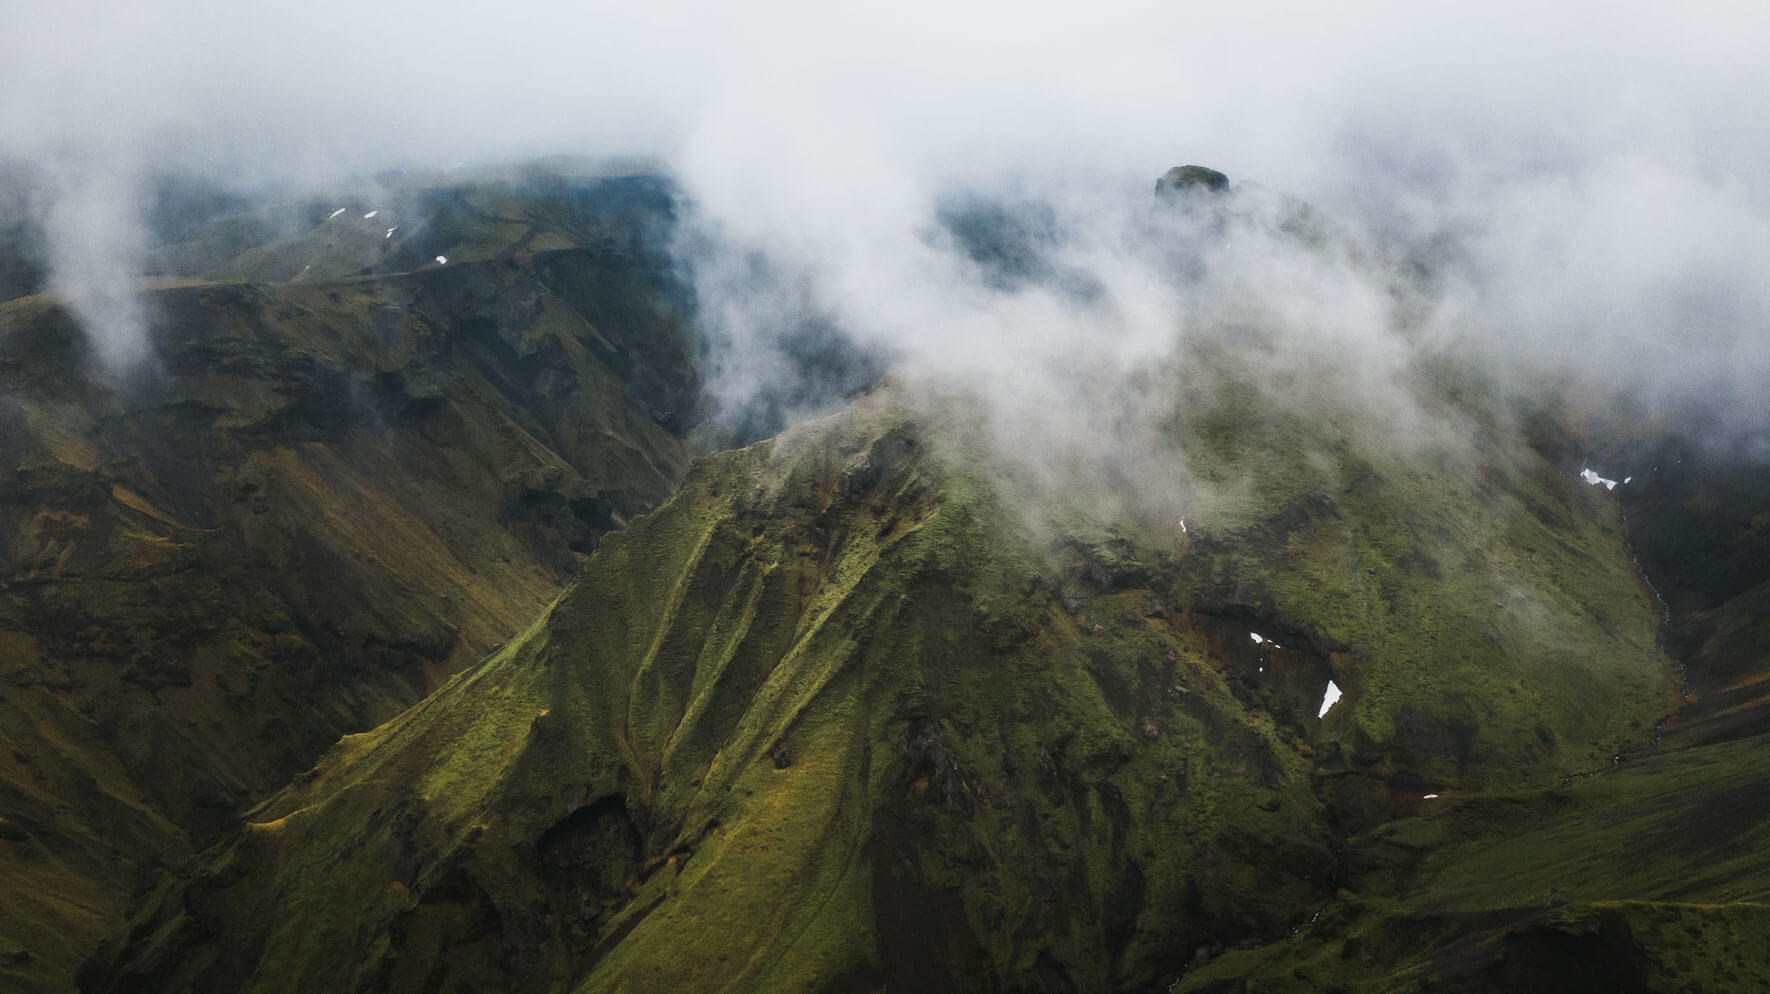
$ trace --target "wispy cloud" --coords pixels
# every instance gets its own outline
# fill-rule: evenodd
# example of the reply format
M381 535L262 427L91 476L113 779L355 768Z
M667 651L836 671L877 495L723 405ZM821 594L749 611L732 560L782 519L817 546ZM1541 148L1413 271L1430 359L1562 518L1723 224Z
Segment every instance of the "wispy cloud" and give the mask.
M127 356L142 319L124 295L138 243L130 198L144 172L181 167L234 181L269 178L319 185L387 166L451 167L548 152L660 155L678 171L708 230L766 255L773 272L791 275L793 305L916 366L1020 384L1035 370L1078 361L1052 344L1087 340L1087 363L1131 370L1201 315L1145 246L1148 184L1166 166L1195 160L1303 197L1353 229L1430 261L1442 294L1429 331L1509 364L1622 385L1669 407L1699 399L1724 405L1739 428L1764 421L1770 259L1769 74L1756 42L1770 34L1770 12L1739 4L1491 4L1455 9L1400 3L1218 5L1201 9L1149 2L1042 6L766 3L751 5L309 3L274 9L180 0L147 8L91 4L38 5L12 20L0 50L0 149L37 161L85 163L62 188L49 229L56 278L107 355ZM1323 358L1349 340L1376 348L1388 293L1329 256L1296 255L1249 237L1211 250L1209 285L1276 322L1311 331ZM966 276L962 255L931 234L955 190L1008 202L1047 201L1067 234L1057 253L1102 291L1086 301L1036 286L1008 294ZM720 304L728 335L755 332L767 296ZM1352 367L1367 377L1393 359L1378 351ZM755 380L768 362L732 362L733 374Z

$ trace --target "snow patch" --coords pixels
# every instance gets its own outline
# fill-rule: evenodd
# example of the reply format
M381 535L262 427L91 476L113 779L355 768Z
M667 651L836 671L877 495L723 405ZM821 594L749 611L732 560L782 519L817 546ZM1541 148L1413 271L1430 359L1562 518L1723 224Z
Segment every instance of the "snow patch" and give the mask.
M1580 477L1587 483L1593 485L1603 485L1608 490L1614 490L1618 483L1614 480L1604 478L1589 467L1581 470Z
M1179 521L1179 527L1183 534L1187 533L1187 529L1185 519L1181 518Z
M1441 795L1434 793L1423 795L1423 799L1436 799Z
M447 260L445 256L440 255L435 257L436 264L442 265L447 263Z
M346 211L348 208L340 207L330 214L327 220L334 219Z
M379 213L379 209L373 210L363 215L363 219L374 219Z
M1250 639L1256 644L1261 644L1266 641L1263 636L1257 633L1250 632Z
M1318 719L1323 718L1342 696L1342 691L1331 678L1325 690L1324 698L1318 713Z
M386 231L385 238L390 239L392 235L397 229L400 226L396 225L395 226L389 227Z

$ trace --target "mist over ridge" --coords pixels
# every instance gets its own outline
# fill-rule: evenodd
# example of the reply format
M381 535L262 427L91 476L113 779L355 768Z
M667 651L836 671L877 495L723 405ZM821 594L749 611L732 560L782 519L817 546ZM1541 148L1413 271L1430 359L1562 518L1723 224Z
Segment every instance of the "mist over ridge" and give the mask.
M874 3L230 2L78 0L12 12L0 34L0 759L0 983L5 990L780 991L1331 989L1487 991L1770 989L1770 348L1770 11L1725 4L1254 5Z
M819 325L911 376L964 380L1005 403L1040 398L1002 421L1036 425L1043 411L1088 433L1140 430L1072 393L1085 381L1117 383L1204 326L1260 326L1285 337L1276 359L1343 396L1394 397L1388 381L1415 348L1475 355L1508 382L1539 376L1690 417L1723 435L1750 435L1765 422L1770 214L1765 72L1748 39L1764 36L1766 15L1711 5L1674 13L1635 3L1599 13L1574 5L1441 13L1376 2L1329 14L1289 4L1201 12L1127 2L1088 12L872 5L836 12L807 4L683 5L655 11L531 3L508 8L316 3L262 17L231 5L187 1L146 11L82 4L31 13L9 35L0 84L0 150L49 178L18 210L42 223L46 272L112 367L140 360L147 315L128 288L144 267L143 211L155 176L194 172L228 188L377 193L376 172L457 174L536 155L651 156L680 184L697 237L684 241L711 336L727 345L712 388L734 404L778 378L781 329ZM952 204L968 200L1044 228L1036 250L1049 270L1005 283L954 242ZM1234 229L1182 232L1152 212L1151 179L1184 161L1221 168L1237 182ZM1288 195L1302 198L1338 229L1325 242L1273 237ZM1390 276L1406 260L1426 275L1397 315ZM766 261L767 281L734 281L736 257Z

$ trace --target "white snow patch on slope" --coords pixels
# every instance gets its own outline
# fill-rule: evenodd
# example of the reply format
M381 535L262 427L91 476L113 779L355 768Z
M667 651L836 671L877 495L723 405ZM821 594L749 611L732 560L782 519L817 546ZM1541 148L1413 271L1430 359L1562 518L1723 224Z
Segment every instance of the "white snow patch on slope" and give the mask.
M1342 692L1335 682L1330 680L1326 688L1323 701L1318 712L1318 719L1324 717L1342 696Z
M1587 483L1593 485L1603 485L1608 490L1614 490L1618 483L1614 480L1604 478L1589 467L1581 471L1580 476Z

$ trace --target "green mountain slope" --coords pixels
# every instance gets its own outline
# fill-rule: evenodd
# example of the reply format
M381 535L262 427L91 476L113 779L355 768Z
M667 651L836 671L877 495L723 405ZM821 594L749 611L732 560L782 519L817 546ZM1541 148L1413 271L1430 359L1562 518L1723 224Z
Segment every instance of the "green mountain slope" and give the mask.
M1452 452L1381 455L1354 419L1270 417L1249 406L1234 357L1200 356L1201 387L1176 407L1177 442L1201 480L1240 481L1192 510L1186 532L1022 504L1009 467L965 445L962 419L906 415L888 394L774 440L705 459L668 503L602 543L574 586L521 636L375 732L343 739L309 774L252 813L247 829L168 882L82 976L87 990L1155 990L1223 948L1279 940L1346 887L1399 894L1413 869L1369 854L1361 840L1430 809L1425 793L1478 796L1544 788L1646 739L1677 693L1655 641L1657 614L1621 543L1615 508L1489 420L1477 446ZM1330 677L1347 696L1317 719Z
M1764 508L1770 504L1759 457L1733 450L1726 441L1698 445L1614 411L1601 428L1555 427L1541 434L1570 467L1590 461L1629 483L1615 490L1632 544L1664 597L1668 645L1685 674L1680 699L1648 744L1620 751L1610 761L1572 774L1557 787L1446 798L1349 840L1348 857L1360 894L1347 893L1297 937L1254 950L1234 952L1190 974L1180 990L1559 991L1752 991L1770 986L1770 876L1763 858L1770 805L1770 742L1763 719L1766 703Z
M693 389L683 306L657 254L671 208L661 180L632 176L532 187L489 182L420 196L450 205L407 220L417 238L463 258L410 270L338 254L318 228L294 238L331 269L326 280L256 264L267 247L215 236L220 220L192 222L182 254L214 262L143 287L156 357L121 377L101 372L71 316L47 294L0 302L0 493L0 777L0 986L67 990L75 965L118 920L146 869L206 844L338 738L388 719L522 628L555 596L603 535L669 494L687 463L679 436Z

